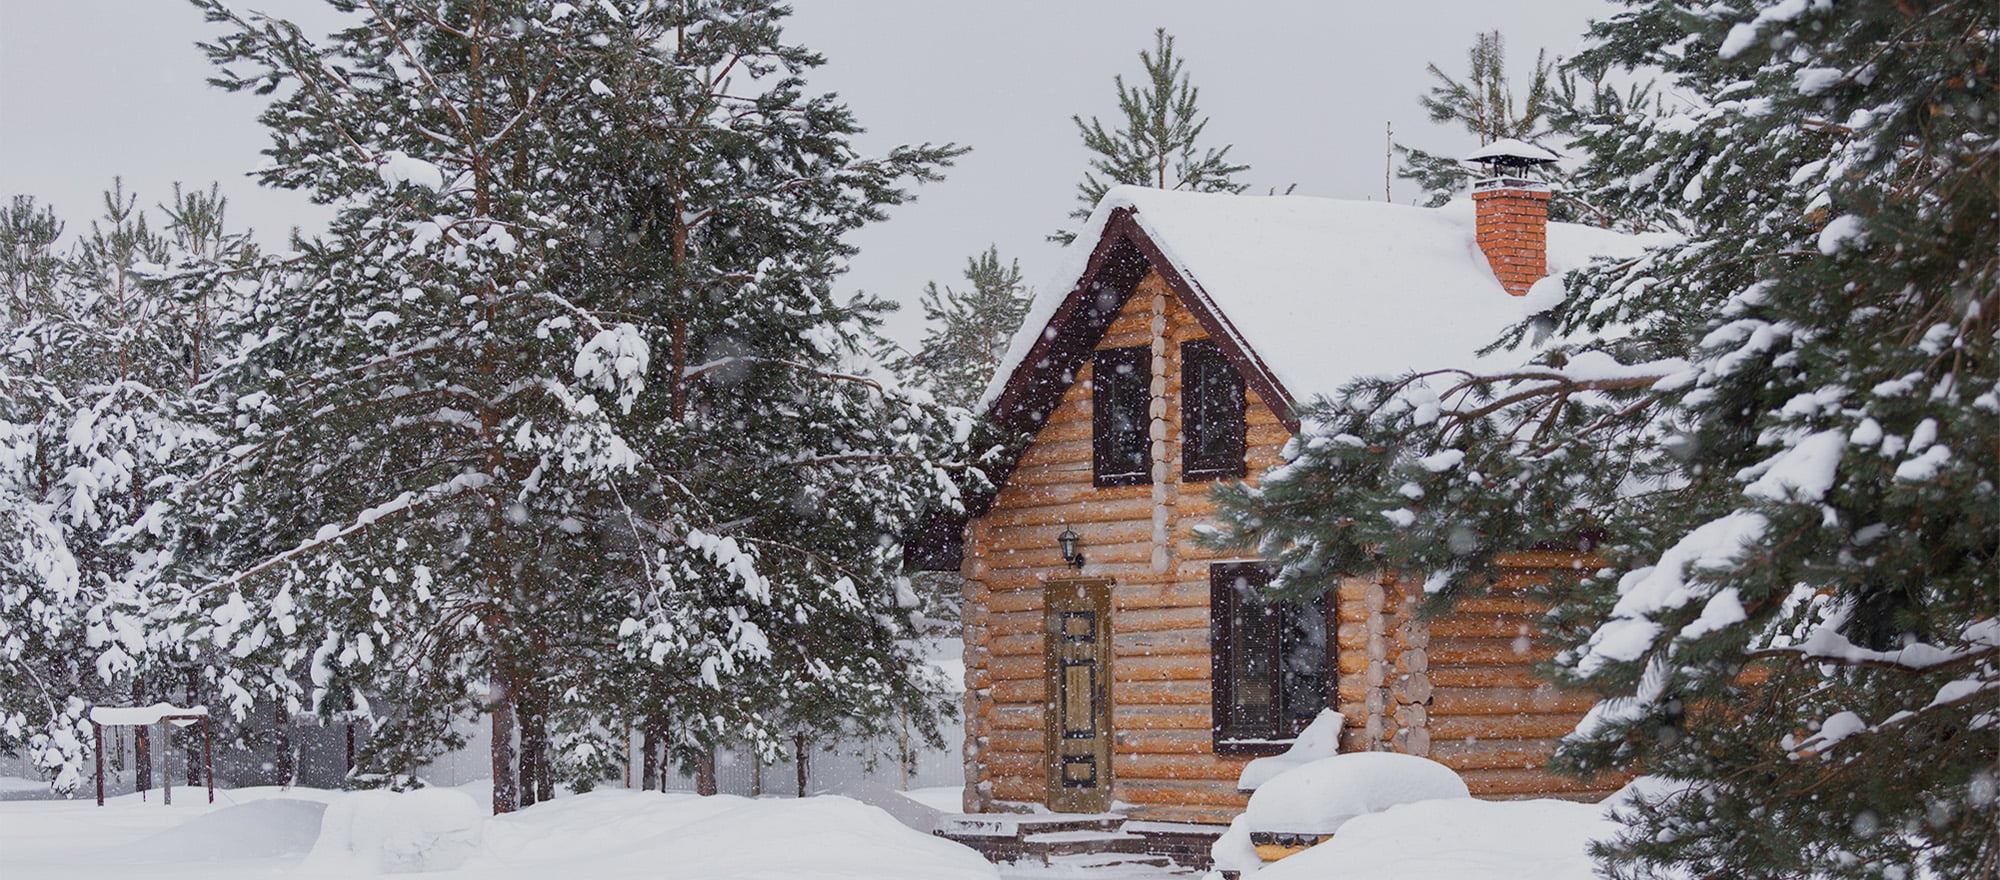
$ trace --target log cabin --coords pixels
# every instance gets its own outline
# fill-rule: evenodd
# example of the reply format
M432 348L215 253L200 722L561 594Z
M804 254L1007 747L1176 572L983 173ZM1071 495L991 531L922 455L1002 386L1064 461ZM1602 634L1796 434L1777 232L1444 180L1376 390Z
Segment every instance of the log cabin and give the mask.
M1428 622L1413 615L1424 573L1392 572L1351 580L1314 607L1267 603L1258 589L1270 576L1258 560L1205 550L1194 535L1214 514L1208 490L1221 480L1258 480L1300 430L1292 407L1355 378L1463 362L1524 315L1524 295L1537 280L1600 256L1634 256L1641 246L1629 236L1547 220L1547 188L1503 177L1476 185L1472 200L1436 209L1290 196L1256 197L1114 188L1068 250L1055 283L1042 288L984 400L987 417L1032 439L997 479L997 492L975 504L963 531L966 813L1114 811L1135 822L1225 824L1248 802L1236 781L1246 761L1284 750L1307 722L1328 707L1345 714L1340 750L1389 750L1427 756L1459 771L1476 796L1599 798L1616 784L1586 785L1543 769L1555 743L1593 703L1588 696L1553 690L1530 672L1551 650L1535 643L1529 586L1579 557L1554 551L1506 556L1491 592Z

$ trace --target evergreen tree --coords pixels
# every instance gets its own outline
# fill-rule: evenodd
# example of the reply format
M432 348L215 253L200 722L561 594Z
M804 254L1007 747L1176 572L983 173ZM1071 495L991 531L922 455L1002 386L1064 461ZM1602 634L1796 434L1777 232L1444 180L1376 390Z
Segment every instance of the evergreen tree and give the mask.
M1563 743L1558 760L1582 774L1637 767L1658 778L1623 808L1627 832L1600 852L1615 876L1994 877L2000 856L2000 616L2000 447L2000 332L2000 164L1992 86L2000 11L1987 2L1893 5L1641 0L1594 29L1586 64L1663 70L1687 105L1585 130L1599 200L1680 226L1686 240L1566 278L1564 302L1544 320L1556 335L1527 368L1506 376L1453 371L1360 382L1305 414L1311 429L1290 468L1228 498L1233 533L1284 564L1279 586L1293 596L1324 592L1335 576L1384 567L1429 573L1431 613L1478 589L1491 554L1544 542L1586 542L1606 563L1554 592L1547 628L1566 645L1548 671L1561 683L1601 693L1602 702Z
M1072 220L1085 220L1110 187L1123 184L1185 191L1239 193L1248 186L1233 179L1249 166L1229 163L1226 158L1231 146L1205 147L1199 141L1208 121L1196 107L1198 93L1173 50L1174 39L1162 29L1156 29L1154 50L1138 53L1146 75L1143 85L1127 88L1121 76L1114 77L1123 126L1109 131L1096 116L1087 124L1079 117L1073 117L1086 148L1093 153L1090 168L1077 188L1079 207L1070 214ZM1050 238L1066 244L1074 239L1075 232L1061 230Z
M918 352L894 360L890 365L930 391L940 403L966 409L974 407L985 390L1011 338L1020 325L1033 296L1024 284L1017 259L1003 265L994 246L968 261L963 274L970 287L962 291L927 283L921 302L928 325Z
M7 257L0 280L9 292L9 323L0 345L0 507L9 513L0 523L0 749L27 757L65 791L81 782L88 764L87 706L203 700L201 680L159 652L144 584L169 557L164 549L180 525L162 503L174 485L192 477L212 448L213 434L202 427L188 376L202 367L191 363L207 340L195 309L161 277L170 262L196 257L215 264L237 264L251 255L244 237L222 231L223 202L215 192L181 193L164 206L165 225L156 226L119 185L105 195L105 214L71 249L56 249L62 226L51 211L18 196L0 215ZM224 311L233 290L212 290L204 309Z
M1456 124L1477 138L1481 147L1506 138L1534 142L1552 135L1549 118L1550 78L1555 68L1544 52L1538 53L1528 90L1518 102L1505 67L1505 42L1500 30L1480 33L1468 53L1468 72L1463 80L1453 78L1431 62L1426 69L1438 83L1419 99L1433 123ZM1397 177L1417 182L1424 191L1425 204L1433 208L1466 193L1474 174L1455 157L1439 155L1397 144L1395 150L1403 159Z
M262 179L342 207L325 239L302 243L300 257L262 291L219 380L254 390L234 400L235 485L198 501L216 512L207 542L218 577L190 571L176 587L195 640L224 646L324 712L354 703L375 722L364 769L395 781L452 742L451 721L483 711L493 732L494 809L505 812L560 772L583 784L607 771L634 727L662 733L680 748L777 738L771 707L813 688L847 689L851 715L925 709L903 673L911 663L895 534L924 505L952 505L950 423L849 368L880 303L834 301L829 284L852 252L842 236L909 198L904 183L931 179L959 150L925 145L863 158L848 143L859 128L832 96L808 94L802 76L822 59L780 39L784 7L765 0L680 4L334 1L353 24L316 45L291 24L197 0L229 33L207 46L223 88L280 93L265 115L274 162Z

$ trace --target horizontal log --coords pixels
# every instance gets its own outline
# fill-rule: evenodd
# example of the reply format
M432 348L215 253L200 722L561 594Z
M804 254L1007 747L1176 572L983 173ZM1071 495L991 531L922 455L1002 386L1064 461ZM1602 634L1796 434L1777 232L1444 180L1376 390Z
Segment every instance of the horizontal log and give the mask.
M998 498L983 518L988 529L981 546L1031 546L1030 538L1039 538L1051 546L1056 546L1056 537L1066 528L1075 529L1086 549L1094 540L1089 531L1106 522L1152 522L1152 492L1131 492L1147 486L1111 486L1102 490L1073 490L1078 498L1045 500L1041 491L1032 498ZM1067 489L1053 494L1073 494ZM1097 497L1095 492L1107 492ZM1032 499L1037 504L1025 504Z
M1114 698L1118 703L1135 706L1146 705L1195 705L1208 708L1212 702L1211 686L1207 680L1193 681L1184 680L1170 681L1136 681L1123 679L1114 681ZM1114 668L1114 676L1119 671Z
M1145 656L1152 655L1196 655L1205 664L1209 653L1209 630L1205 625L1198 629L1189 628L1121 633L1114 633L1113 642L1115 655L1121 659L1129 655Z
M1139 682L1148 681L1207 682L1212 675L1212 664L1209 656L1203 655L1136 656L1117 659L1113 665L1114 680Z
M1040 472L1049 471L1073 473L1079 470L1088 471L1093 457L1092 441L1088 438L1072 440L1050 441L1037 440L1029 444L1019 455L1014 469L1009 476L1009 481Z
M990 698L996 703L1019 704L1041 704L1047 700L1047 690L1045 676L1029 679L1018 679L993 682L990 687Z
M1114 318L1098 345L1097 349L1122 348L1148 344L1151 338L1150 319L1146 303L1150 298L1135 295L1128 300L1124 310Z
M1234 808L1238 810L1247 805L1248 796L1235 790L1234 779L1193 781L1128 779L1117 779L1114 784L1114 792L1119 800L1135 804L1156 805L1204 805Z
M983 758L987 772L996 777L1018 777L1031 778L1045 773L1045 762L1041 753L989 752Z
M1479 638L1433 639L1428 651L1430 666L1527 664L1553 656L1552 649L1535 644L1534 640L1517 638Z
M1490 593L1485 595L1459 599L1453 607L1452 616L1465 615L1505 614L1522 615L1537 619L1549 609L1546 602L1514 595Z
M1515 769L1475 769L1459 773L1475 797L1489 797L1499 795L1523 796L1530 795L1548 797L1566 793L1605 791L1603 782L1588 783L1547 771Z
M1099 545L1152 541L1152 504L1127 501L1111 505L1090 505L1079 515L1026 524L1007 524L1007 520L1016 516L1040 511L1040 508L993 511L995 527L988 542L979 548L978 553L990 554L1012 550L1060 550L1055 538L1066 529L1077 531L1085 553ZM1118 513L1138 515L1110 518Z
M1004 571L987 580L986 610L997 612L1016 612L1042 609L1042 603L1046 580L1036 573L1017 571Z
M1490 638L1513 638L1521 636L1532 636L1536 633L1537 616L1526 615L1471 614L1460 611L1428 621L1430 636L1438 639L1471 637Z
M1212 753L1212 734L1207 730L1164 729L1160 730L1137 730L1116 732L1114 741L1116 754L1166 754L1183 755Z
M989 644L989 649L994 657L1041 656L1047 642L1047 636L1038 628L1033 632L1008 635L991 638Z
M1433 687L1431 713L1433 717L1448 715L1483 715L1528 713L1573 715L1579 718L1596 703L1596 696L1586 693L1566 692L1551 686L1528 688L1499 686L1485 688Z
M1039 755L1045 745L1044 732L1039 730L997 729L986 735L986 753L1010 752Z
M1534 674L1531 667L1525 664L1479 665L1438 665L1434 658L1428 673L1434 687L1535 687L1545 683Z
M984 668L994 683L1011 680L1040 679L1044 674L1044 666L1041 654L1037 653L1032 655L1022 656L996 656Z
M1460 715L1431 718L1430 727L1433 743L1447 739L1475 738L1480 740L1499 739L1530 739L1560 737L1572 732L1579 718L1566 714L1519 714L1486 716Z
M1034 610L1016 611L989 615L985 627L989 643L994 639L1030 633L1039 634L1046 630L1046 615L1038 601Z
M1152 608L1136 608L1115 613L1112 619L1114 633L1172 630L1177 629L1200 629L1205 632L1209 622L1209 611L1206 606L1196 607Z
M1456 770L1487 769L1543 769L1554 750L1557 742L1553 737L1521 740L1465 740L1461 739L1441 740L1433 739L1430 752L1430 758Z
M1365 671L1370 661L1364 650L1341 650L1336 653L1336 668L1343 678L1359 675Z
M1123 779L1171 781L1184 780L1223 780L1232 782L1238 778L1247 759L1231 759L1209 754L1137 754L1129 752L1119 752L1114 755L1114 774Z
M1042 730L1045 713L1040 706L1025 706L997 705L987 716L994 731L1006 729L1017 730Z
M1197 608L1205 610L1210 606L1209 588L1206 582L1199 583L1183 582L1157 583L1150 582L1152 576L1149 567L1144 575L1130 582L1121 580L1113 593L1114 619L1124 610L1140 608Z
M1187 705L1142 705L1114 704L1112 730L1141 730L1174 729L1207 731L1211 728L1210 713L1207 706Z
M1046 797L1046 778L1040 774L1031 778L1020 776L993 777L989 779L994 799L1001 801L1041 803Z
M1587 571L1604 567L1609 563L1601 557L1592 554L1569 551L1521 551L1496 554L1493 564L1507 568L1526 568L1559 569L1575 571Z

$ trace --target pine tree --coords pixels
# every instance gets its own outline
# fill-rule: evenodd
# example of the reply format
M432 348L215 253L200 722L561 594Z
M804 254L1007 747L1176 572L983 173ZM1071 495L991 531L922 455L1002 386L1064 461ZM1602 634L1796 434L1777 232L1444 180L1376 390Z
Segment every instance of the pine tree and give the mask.
M203 701L190 667L161 652L143 586L168 557L165 548L180 525L163 501L212 449L213 434L202 427L189 375L204 368L192 361L208 339L189 304L162 277L166 264L195 256L214 264L234 264L248 256L245 238L222 230L223 201L215 192L175 193L158 226L119 185L105 194L105 215L69 249L56 248L62 227L52 211L19 197L0 214L7 256L0 279L9 293L9 322L0 353L0 508L10 513L0 524L0 750L21 754L50 775L60 791L81 783L88 759L86 707L151 702L161 699ZM226 310L232 290L211 290L207 309Z
M2000 447L2000 333L2000 161L1991 81L2000 14L1990 3L1952 2L1925 6L1744 2L1704 6L1644 1L1594 28L1586 64L1661 69L1686 106L1585 131L1599 201L1658 216L1686 231L1685 241L1571 276L1552 320L1556 340L1511 376L1450 372L1361 382L1306 415L1315 428L1289 469L1228 499L1235 535L1285 563L1280 585L1292 595L1323 592L1332 577L1382 566L1430 574L1432 614L1479 590L1491 554L1540 542L1587 542L1606 564L1555 591L1547 629L1566 645L1549 671L1561 684L1594 690L1604 699L1563 744L1558 760L1582 774L1637 767L1657 778L1622 808L1627 831L1600 851L1614 876L1993 877L2000 862L2000 616Z
M1433 123L1456 124L1477 138L1482 147L1505 138L1536 142L1553 134L1549 118L1551 93L1550 78L1555 69L1544 51L1538 53L1528 90L1518 101L1505 68L1505 42L1500 30L1479 33L1468 53L1468 72L1463 80L1453 78L1432 62L1426 69L1438 83L1419 99ZM1396 176L1417 182L1424 191L1425 204L1433 208L1465 193L1474 174L1454 157L1439 155L1397 144L1395 150L1403 159Z
M985 390L1011 338L1020 325L1033 296L1023 283L1018 259L1003 265L995 246L968 260L963 275L970 287L962 291L927 283L921 302L928 325L918 352L893 360L890 365L930 391L939 403L971 410Z
M764 0L688 4L339 2L353 25L314 45L295 26L205 0L197 4L231 31L207 47L225 89L282 92L263 117L274 138L264 181L343 206L326 238L309 242L244 317L225 381L254 390L234 401L235 486L211 497L215 577L190 577L180 586L196 639L223 645L323 712L354 705L374 721L365 770L393 782L452 742L452 721L483 712L492 729L496 812L517 806L522 780L546 791L543 767L583 784L607 771L630 728L657 730L685 749L779 736L770 708L813 688L847 689L849 714L924 708L903 674L910 664L895 535L922 507L954 504L949 422L850 368L880 302L833 300L830 283L853 250L842 236L909 198L903 184L934 179L958 149L925 145L863 158L848 143L859 128L832 96L808 94L802 76L822 59L780 39L784 7Z
M1198 93L1173 51L1174 39L1160 27L1153 50L1138 53L1146 75L1144 85L1126 88L1121 75L1114 78L1124 126L1108 131L1096 116L1087 124L1078 116L1073 118L1086 148L1095 154L1077 191L1079 207L1070 214L1072 220L1085 220L1110 187L1123 184L1196 192L1242 193L1248 186L1233 179L1249 166L1228 163L1229 144L1217 149L1203 146L1199 140L1209 120L1196 108ZM1076 237L1073 231L1061 230L1050 237L1066 245Z

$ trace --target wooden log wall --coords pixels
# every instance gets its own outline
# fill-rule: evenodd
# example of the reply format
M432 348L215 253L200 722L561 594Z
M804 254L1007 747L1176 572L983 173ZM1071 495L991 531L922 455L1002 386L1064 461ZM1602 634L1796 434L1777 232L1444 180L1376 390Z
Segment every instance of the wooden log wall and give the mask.
M1151 351L1152 484L1098 489L1091 484L1091 375L1087 365L1070 387L986 514L969 523L966 563L967 811L984 812L1043 800L1042 714L1047 696L1042 676L1042 587L1048 581L1073 576L1114 580L1112 602L1113 797L1138 818L1159 821L1225 821L1246 803L1234 783L1246 758L1213 755L1210 730L1209 565L1222 557L1196 546L1191 528L1213 515L1207 482L1183 485L1180 479L1180 344L1207 335L1155 273L1142 280L1096 348L1148 347ZM1250 474L1275 466L1288 433L1274 412L1250 392L1247 409ZM1062 565L1054 539L1066 526L1080 534L1087 565L1079 572Z
M1048 581L1079 577L1112 579L1113 796L1135 819L1226 823L1248 800L1234 785L1247 757L1214 755L1210 733L1209 565L1232 558L1199 548L1193 526L1213 519L1208 482L1183 485L1180 479L1180 343L1207 335L1157 274L1147 274L1096 348L1149 347L1152 353L1153 484L1098 488L1092 482L1091 375L1086 365L1021 458L987 514L968 523L963 615L967 672L964 810L972 813L1023 809L1044 799L1043 722L1047 698L1043 667L1043 587ZM1445 620L1421 622L1410 612L1421 582L1391 577L1355 578L1342 586L1336 599L1337 708L1348 717L1342 750L1392 750L1429 755L1460 771L1478 796L1598 795L1538 769L1554 742L1590 706L1587 698L1557 694L1534 681L1527 662L1546 653L1526 640L1534 610L1519 594L1558 560L1530 559L1509 569L1500 589ZM1289 431L1255 392L1248 392L1248 472L1252 478L1277 464ZM1054 538L1067 527L1080 534L1087 565L1080 571L1063 564Z

